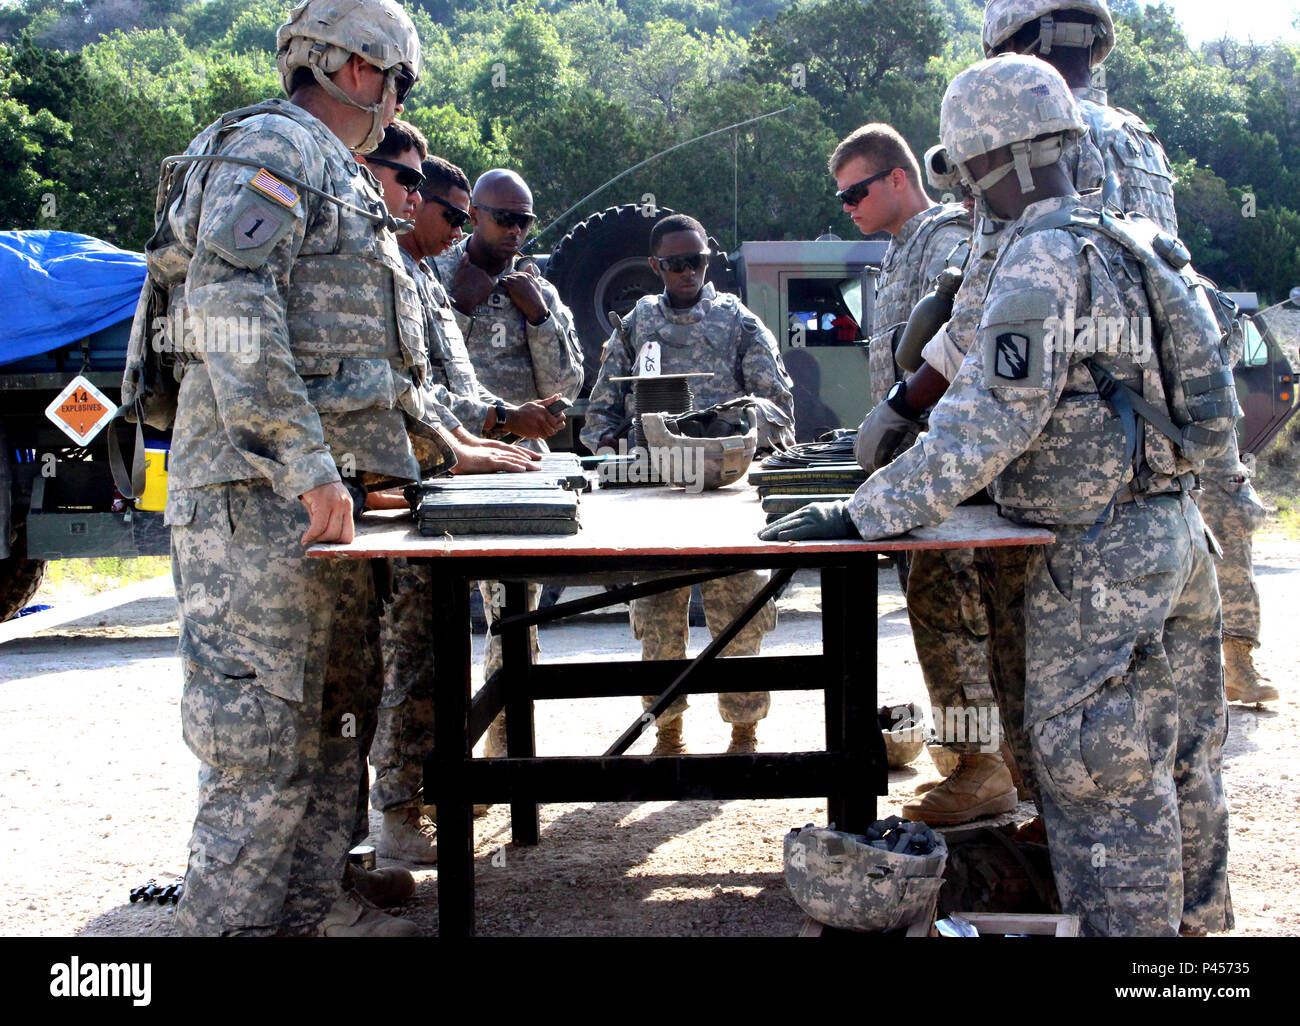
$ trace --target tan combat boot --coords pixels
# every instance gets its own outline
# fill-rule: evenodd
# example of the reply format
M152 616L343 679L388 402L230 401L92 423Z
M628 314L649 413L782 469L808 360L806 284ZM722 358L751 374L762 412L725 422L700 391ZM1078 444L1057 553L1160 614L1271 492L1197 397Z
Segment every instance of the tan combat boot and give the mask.
M352 890L344 890L316 929L317 935L324 937L420 937L424 934L414 923L383 913Z
M1278 699L1279 693L1275 687L1266 683L1267 679L1259 676L1253 663L1252 651L1253 645L1248 641L1227 635L1223 640L1223 652L1225 672L1225 688L1227 701L1245 704L1257 704Z
M662 722L657 729L657 740L655 746L650 754L654 756L675 755L685 754L686 750L682 736L682 718L678 716Z
M437 836L435 823L423 815L419 806L409 806L384 812L382 825L376 845L377 853L382 857L420 864L437 864Z
M907 801L902 808L903 817L912 821L921 821L933 826L957 825L981 818L1014 811L1018 804L1015 786L1010 773L998 753L962 754L953 773L938 785L921 796Z
M731 740L725 754L752 754L756 752L756 723L733 723Z
M407 870L397 867L369 870L350 862L345 868L344 888L354 891L364 899L379 908L383 909L398 906L411 897L415 889L414 876Z

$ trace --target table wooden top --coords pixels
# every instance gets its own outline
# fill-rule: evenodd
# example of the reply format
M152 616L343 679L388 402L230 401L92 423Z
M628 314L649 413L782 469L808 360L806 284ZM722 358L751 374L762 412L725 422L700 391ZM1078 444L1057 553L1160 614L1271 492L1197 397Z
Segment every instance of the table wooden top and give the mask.
M1055 539L1049 529L1020 526L998 516L994 506L959 507L945 523L891 539L873 541L849 540L766 542L756 537L766 520L755 488L741 481L719 490L690 494L680 489L656 487L600 489L580 495L579 510L580 532L566 536L489 535L422 537L407 511L368 512L361 517L353 543L313 545L308 556L362 558L395 556L465 558L500 557L565 557L591 559L637 556L787 556L796 551L813 555L1048 544Z

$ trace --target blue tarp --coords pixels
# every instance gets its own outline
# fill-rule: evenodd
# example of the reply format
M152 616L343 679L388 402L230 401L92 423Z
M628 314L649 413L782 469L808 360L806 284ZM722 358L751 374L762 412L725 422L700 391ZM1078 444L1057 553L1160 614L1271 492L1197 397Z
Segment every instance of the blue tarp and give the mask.
M0 364L57 349L133 315L146 274L144 254L121 250L107 243L88 236L56 231L0 231L0 291L7 323L0 331Z

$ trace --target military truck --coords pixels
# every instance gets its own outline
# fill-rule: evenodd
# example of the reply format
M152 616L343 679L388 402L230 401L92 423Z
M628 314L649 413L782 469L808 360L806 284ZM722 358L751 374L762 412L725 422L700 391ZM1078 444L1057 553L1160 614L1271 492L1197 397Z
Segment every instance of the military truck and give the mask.
M116 493L108 459L109 432L116 431L124 453L135 447L134 429L117 420L84 446L72 445L44 414L59 391L79 372L117 403L131 321L129 317L50 351L5 363L0 347L0 621L21 610L38 588L48 559L166 554L170 545L160 512L141 511ZM843 241L826 237L813 241L747 241L733 254L715 253L709 275L718 288L737 292L774 333L794 382L799 440L809 440L831 427L858 425L870 401L865 341L873 331L875 284L887 244L880 240ZM628 204L595 213L573 228L540 263L573 311L584 349L587 391L595 381L602 347L612 330L609 313L627 314L641 295L659 291L660 284L646 262L652 223L672 211ZM1243 451L1257 452L1272 439L1296 410L1293 370L1249 293L1239 295L1246 336L1245 355L1236 370L1237 389L1247 416L1238 428ZM146 442L165 444L167 436L145 428Z
M871 403L866 341L876 329L872 298L888 242L873 239L849 242L826 236L815 241L745 241L734 254L715 253L710 262L710 278L718 289L736 292L774 334L794 384L798 440L809 441L831 427L857 427ZM641 296L662 288L646 261L652 225L672 210L628 204L596 212L574 227L554 248L543 270L572 310L584 349L587 391L596 380L601 348L613 329L608 313L627 314ZM1233 294L1240 308L1246 337L1245 354L1234 373L1245 416L1237 428L1242 452L1257 452L1277 434L1296 411L1293 369L1259 311L1255 293Z

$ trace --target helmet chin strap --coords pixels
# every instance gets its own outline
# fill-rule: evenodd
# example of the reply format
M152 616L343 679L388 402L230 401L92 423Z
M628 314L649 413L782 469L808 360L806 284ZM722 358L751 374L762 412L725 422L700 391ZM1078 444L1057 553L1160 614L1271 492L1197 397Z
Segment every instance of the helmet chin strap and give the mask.
M324 50L314 48L309 58L309 66L318 85L329 95L338 102L370 114L371 118L370 131L362 142L356 146L351 147L352 151L363 154L373 151L382 140L385 129L383 121L388 92L396 92L394 69L389 69L385 74L384 88L378 101L370 105L364 105L357 102L333 82L325 73L319 65L319 58Z
M1045 56L1051 53L1053 47L1086 49L1090 51L1095 40L1105 38L1106 34L1104 27L1098 23L1055 22L1049 13L1040 18L1040 30L1039 37L1018 53Z
M1041 167L1056 163L1065 152L1067 141L1064 134L1058 134L1046 139L1032 141L1024 140L1010 144L1012 159L993 169L980 178L972 181L967 173L964 178L978 202L983 200L985 191L1015 170L1021 194L1031 193L1035 187L1031 171L1032 167Z

